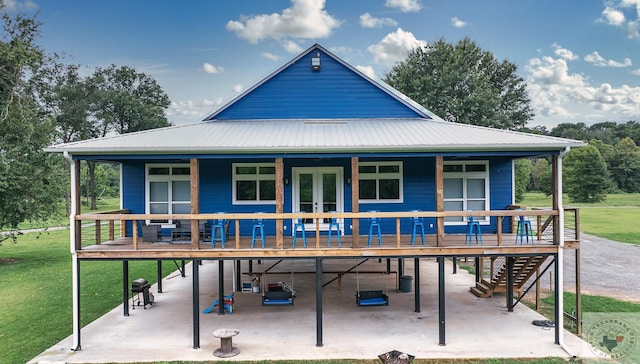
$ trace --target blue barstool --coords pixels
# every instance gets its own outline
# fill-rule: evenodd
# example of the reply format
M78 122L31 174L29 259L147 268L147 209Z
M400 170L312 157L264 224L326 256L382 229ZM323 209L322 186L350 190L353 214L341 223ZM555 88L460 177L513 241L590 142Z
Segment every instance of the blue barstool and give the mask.
M211 231L212 240L210 246L211 248L215 247L217 240L216 236L219 231L220 235L220 239L221 247L225 248L226 239L226 235L225 226L228 220L222 219L213 220L212 227L212 233ZM221 211L220 214L224 214Z
M337 218L333 217L332 217L329 225L328 238L328 247L330 247L331 240L333 229L335 228L337 234L338 244L339 247L342 247L341 242L341 234L340 225ZM331 213L335 213L337 211L331 211Z
M473 238L475 234L476 245L483 245L482 236L480 228L480 223L471 216L469 216L468 219L467 233L465 237L465 245L467 244L467 240L469 245L473 245Z
M261 243L262 248L266 247L265 241L264 230L264 225L263 220L262 218L258 218L254 220L254 222L252 230L252 237L251 248L255 247L256 238L256 234L259 230Z
M531 236L531 243L534 244L533 230L531 222L527 216L518 216L517 226L516 231L516 244L519 240L521 246L523 242L523 237L527 236L526 237L526 241L528 245L529 239Z
M412 219L413 226L412 228L411 245L414 246L416 233L418 228L420 228L421 240L423 245L426 245L425 238L424 226L423 222L423 218L418 216L413 216ZM420 212L417 210L413 211L411 212Z
M371 244L371 239L373 234L373 230L375 229L377 233L378 243L379 241L379 246L382 246L382 241L381 237L380 226L377 217L371 217L370 220L369 232L368 239L368 246L372 245ZM368 211L371 212L379 212L377 211Z
M294 219L293 229L293 233L292 246L294 249L296 246L296 242L298 229L300 229L304 247L307 247L305 228L303 218L298 218ZM297 212L300 213L302 212Z

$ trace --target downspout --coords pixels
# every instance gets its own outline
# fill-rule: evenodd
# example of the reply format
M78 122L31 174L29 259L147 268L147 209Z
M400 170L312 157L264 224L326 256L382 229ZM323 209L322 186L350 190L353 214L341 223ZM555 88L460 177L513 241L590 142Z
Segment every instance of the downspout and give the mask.
M71 198L70 205L70 250L72 257L72 311L73 339L72 350L80 350L80 318L79 295L79 275L78 262L75 244L77 231L76 233L75 215L76 216L78 207L76 203L77 199L75 197L77 192L76 179L76 170L75 166L76 162L69 154L68 151L64 151L63 156L70 164L71 189L70 194Z
M557 304L561 312L558 316L558 322L555 323L559 328L559 344L563 350L573 358L577 357L566 345L564 341L564 286L563 282L564 278L564 271L563 262L565 238L564 235L564 224L565 220L564 216L562 179L562 161L564 156L570 151L570 147L565 147L564 151L560 152L557 165L558 170L557 173L557 185L558 183L557 197L559 214L558 219L559 227L560 231L559 236L558 258L556 264L558 264L558 268L557 285L556 290L559 291Z

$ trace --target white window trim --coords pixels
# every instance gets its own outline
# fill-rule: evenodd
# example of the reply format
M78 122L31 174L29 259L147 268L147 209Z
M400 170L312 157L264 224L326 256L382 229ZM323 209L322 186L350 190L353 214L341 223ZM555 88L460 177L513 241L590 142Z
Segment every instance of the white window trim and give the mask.
M190 168L190 165L181 163L177 164L164 164L160 163L156 164L145 164L145 214L151 214L150 209L151 204L150 197L150 182L162 182L185 181L190 181L190 175L175 175L171 174L165 175L150 175L148 171L152 168L169 168L170 170L173 168ZM168 193L168 213L171 214L172 212L173 203L191 203L191 200L187 201L172 201L172 188L169 188ZM151 220L146 220L146 223L155 225L172 224L172 220L165 222L156 222L152 223Z
M445 161L442 165L458 165L485 164L485 172L443 172L443 179L450 178L463 178L463 197L454 199L444 199L444 202L451 201L458 201L462 200L463 204L463 211L467 211L467 200L477 201L482 199L469 199L466 197L467 191L467 179L472 178L476 179L481 178L485 179L485 211L490 211L490 180L489 161L485 160L470 160L468 161ZM473 217L482 225L490 225L490 218L487 216L480 216L478 217ZM445 225L455 226L456 225L466 225L467 223L466 219L463 221L445 221Z
M275 167L276 163L232 163L232 205L275 205L277 200L260 200L259 183L257 183L256 200L237 200L237 181L254 181L258 182L264 180L270 180L275 181L275 175L236 175L236 167L255 167L259 172L259 167Z
M359 203L365 204L368 203L403 203L403 162L399 161L388 161L384 162L360 162L358 166L378 166L377 170L381 166L399 166L399 173L358 173L359 179L374 179L376 180L376 199L359 199ZM380 191L379 186L379 179L389 179L392 178L399 178L399 199L380 199L379 196Z

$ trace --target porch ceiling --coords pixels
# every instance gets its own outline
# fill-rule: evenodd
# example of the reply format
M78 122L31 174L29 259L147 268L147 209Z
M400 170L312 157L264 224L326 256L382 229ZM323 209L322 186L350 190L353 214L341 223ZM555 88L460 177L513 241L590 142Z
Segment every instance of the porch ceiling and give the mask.
M46 150L52 152L67 152L71 154L93 155L197 153L208 154L307 153L402 152L446 153L451 152L556 152L569 147L579 147L585 145L581 141L433 120L417 119L328 119L264 120L221 120L152 130L51 146Z

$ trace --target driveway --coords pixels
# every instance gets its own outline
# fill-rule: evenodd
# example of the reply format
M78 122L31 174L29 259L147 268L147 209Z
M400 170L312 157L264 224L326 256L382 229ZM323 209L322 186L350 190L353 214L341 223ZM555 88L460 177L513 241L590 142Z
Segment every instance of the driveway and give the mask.
M633 302L640 303L640 266L638 262L640 255L640 246L601 238L587 234L581 233L581 289L583 294L602 295ZM575 291L575 251L566 249L564 259L565 291ZM544 281L548 288L548 279L551 273L546 273Z

